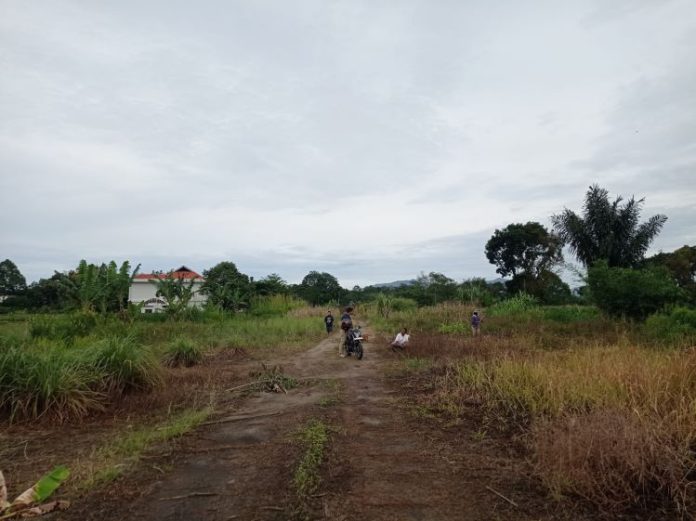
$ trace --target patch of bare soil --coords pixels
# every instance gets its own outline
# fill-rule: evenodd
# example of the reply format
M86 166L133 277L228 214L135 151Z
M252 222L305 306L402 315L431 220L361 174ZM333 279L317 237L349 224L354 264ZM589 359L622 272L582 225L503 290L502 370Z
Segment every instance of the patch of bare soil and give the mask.
M449 429L410 414L400 390L387 380L384 370L396 356L376 342L367 345L364 360L337 357L337 339L334 335L301 355L270 360L266 364L282 364L284 372L307 383L285 393L255 393L240 401L232 400L213 420L163 451L151 451L139 471L74 502L70 511L59 514L61 519L102 521L128 519L159 520L279 520L283 519L372 520L521 520L582 519L578 513L556 511L530 477L526 462L502 439L476 440L474 434L480 427L474 423ZM291 483L301 450L293 443L292 436L309 418L322 418L333 428L330 448L322 470L323 484L300 511ZM340 398L335 400L339 386Z

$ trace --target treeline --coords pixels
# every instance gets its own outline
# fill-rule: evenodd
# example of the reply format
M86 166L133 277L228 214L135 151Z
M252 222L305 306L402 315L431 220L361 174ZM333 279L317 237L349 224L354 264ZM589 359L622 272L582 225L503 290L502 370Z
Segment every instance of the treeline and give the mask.
M522 292L532 295L544 304L569 298L570 290L554 271L563 264L563 247L569 249L584 270L580 275L585 284L579 290L579 295L584 301L591 302L611 315L642 319L651 314L676 304L696 305L696 247L684 246L671 253L662 253L645 259L645 253L667 220L666 216L657 214L640 224L640 213L644 200L618 198L610 200L607 190L594 185L587 190L581 216L566 208L562 213L551 216L552 230L548 230L538 222L516 223L496 231L485 247L487 257L501 275L512 278L505 283L509 293Z
M262 297L281 295L303 300L312 305L340 305L384 299L403 299L401 305L427 306L449 301L459 301L485 306L521 293L531 296L540 304L593 303L609 314L640 319L674 304L696 305L696 246L685 246L674 251L645 258L646 251L667 220L667 216L657 215L640 224L640 213L643 200L617 198L611 201L606 190L594 185L586 193L581 216L568 209L551 217L552 231L537 222L514 223L496 231L484 247L486 256L503 280L491 283L480 277L458 282L441 273L422 274L412 281L396 287L378 286L342 288L335 276L326 272L310 271L299 284L290 284L274 273L258 280L240 272L232 261L222 262L202 273L206 280L201 290L208 296L208 306L227 312L251 310ZM0 263L0 313L16 310L43 311L93 310L102 313L122 311L127 307L129 287L140 266L132 268L129 261L96 265L83 261L72 271L55 273L50 277L28 285L15 264L7 259ZM193 281L178 279L171 275L153 282L172 312L184 310L192 296ZM563 248L569 249L581 265L583 284L575 293L556 273L564 265Z

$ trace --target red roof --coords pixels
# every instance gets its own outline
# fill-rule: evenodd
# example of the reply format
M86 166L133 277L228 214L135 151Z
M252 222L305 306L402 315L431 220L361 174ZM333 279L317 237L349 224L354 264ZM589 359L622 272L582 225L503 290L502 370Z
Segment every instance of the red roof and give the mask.
M201 275L196 272L191 270L185 266L183 266L168 273L159 273L139 274L135 275L134 280L166 279L170 275L177 279L204 279Z

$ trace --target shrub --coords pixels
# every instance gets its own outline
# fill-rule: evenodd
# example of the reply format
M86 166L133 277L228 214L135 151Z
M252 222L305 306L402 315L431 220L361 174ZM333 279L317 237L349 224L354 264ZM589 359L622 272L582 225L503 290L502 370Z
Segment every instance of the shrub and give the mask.
M95 327L97 323L97 317L92 313L87 313L82 312L66 315L39 315L32 318L29 324L29 332L32 338L46 338L52 340L59 340L68 343L72 343L76 338L88 335Z
M610 267L604 262L599 262L588 270L588 283L593 298L598 307L610 315L627 317L640 320L644 319L649 315L659 311L669 304L676 303L683 295L680 289L664 267L653 267L645 269L622 268Z
M598 318L599 314L598 308L591 306L567 305L569 306L545 306L540 309L543 319L563 323L581 322L590 321Z
M491 316L512 316L522 314L538 307L538 302L536 298L523 292L521 292L513 297L495 304L489 308L487 314Z
M655 314L648 317L642 327L647 336L655 340L667 341L677 345L681 342L696 339L696 309L677 307L666 313Z
M162 371L157 359L151 349L138 343L133 336L114 336L102 340L93 348L91 364L102 376L104 388L109 392L119 394L131 390L146 390L158 386L162 381Z
M32 349L28 346L13 346L0 351L0 410L9 415L10 419L19 418L38 418L45 415L62 419L85 416L89 411L102 408L102 394L93 389L99 376L88 369L81 361L63 349L56 348L43 352Z
M177 367L181 365L186 367L190 367L199 363L202 359L203 354L201 348L188 339L180 337L171 342L164 355L163 362L170 367Z

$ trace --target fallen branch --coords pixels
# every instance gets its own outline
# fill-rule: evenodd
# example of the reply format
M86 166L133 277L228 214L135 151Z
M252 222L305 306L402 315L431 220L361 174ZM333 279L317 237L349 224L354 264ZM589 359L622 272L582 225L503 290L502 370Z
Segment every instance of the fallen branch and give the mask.
M492 492L512 505L518 508L519 508L519 505L515 502L489 486L484 487L488 490Z
M227 392L233 392L254 386L269 383L271 383L275 380L271 379L267 379L269 380L259 380L238 386L224 390Z
M171 500L175 500L184 499L192 497L200 497L217 496L219 493L209 492L194 492L185 495L175 496L171 497L159 498L160 501Z

